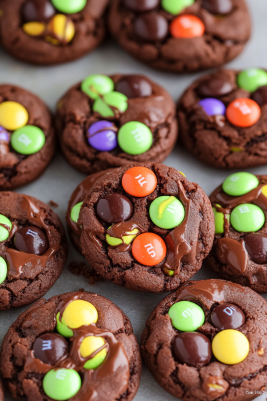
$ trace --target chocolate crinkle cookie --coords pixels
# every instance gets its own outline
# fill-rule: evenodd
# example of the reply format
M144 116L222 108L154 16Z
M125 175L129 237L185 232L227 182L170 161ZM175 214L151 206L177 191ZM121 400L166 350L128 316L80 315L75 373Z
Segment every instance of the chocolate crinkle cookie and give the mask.
M57 104L56 124L62 151L68 162L74 167L83 173L90 174L110 168L125 165L131 162L162 162L172 150L176 142L178 130L174 103L167 91L143 75L126 75L118 74L110 77L104 75L96 74L88 77L82 82L71 88Z
M134 57L146 63L150 66L158 69L175 72L188 72L206 69L225 64L239 55L250 37L251 27L250 17L246 4L243 0L112 0L109 15L109 27L116 41L128 52Z
M207 259L208 265L222 276L222 277L249 287L258 292L267 292L267 175L256 176L249 173L242 172L230 175L211 195L210 198L212 204L215 217L215 237L213 247L211 252Z
M144 360L156 380L163 388L174 396L185 401L250 401L266 390L267 372L267 326L266 321L267 305L266 300L250 289L227 281L213 279L202 281L190 281L164 299L156 308L149 318L143 333L141 349Z
M93 269L103 277L117 284L133 290L158 293L175 289L194 275L201 267L203 259L207 256L211 248L214 236L214 218L209 199L197 184L189 182L182 173L172 168L159 164L148 164L141 165L130 165L116 169L104 175L96 181L83 201L72 208L70 219L81 227L81 231L76 231L76 238L80 243L83 254Z
M215 167L227 169L239 168L240 169L267 164L267 136L266 132L267 118L267 71L257 68L251 68L242 71L228 70L223 70L204 76L193 83L184 93L178 104L178 117L180 125L180 137L183 144L190 153L204 163Z
M31 63L43 65L49 65L63 63L79 58L97 47L104 38L105 32L104 14L109 0L2 0L0 3L0 38L2 45L6 51L16 58Z
M29 92L15 85L0 85L0 190L7 190L23 186L36 179L42 174L50 162L55 152L55 135L50 112L41 99Z
M8 192L0 192L0 310L4 310L27 305L36 301L50 289L58 278L63 270L66 261L67 253L67 245L63 227L58 217L49 206L34 198L26 195Z
M132 401L138 389L141 375L141 361L139 349L131 324L128 318L117 306L107 299L96 294L83 292L73 292L51 298L47 301L43 299L26 311L21 314L10 328L3 341L1 355L1 368L4 380L12 395L17 400L39 401L52 400L95 401L115 401L119 400Z

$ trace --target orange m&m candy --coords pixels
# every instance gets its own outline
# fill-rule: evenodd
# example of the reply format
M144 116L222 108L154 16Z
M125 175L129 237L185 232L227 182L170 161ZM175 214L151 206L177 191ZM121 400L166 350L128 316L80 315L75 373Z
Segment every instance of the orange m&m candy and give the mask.
M236 126L241 127L249 127L256 123L259 119L261 114L261 110L258 104L254 100L246 98L241 98L231 102L228 106L226 112L226 116L230 123Z
M134 241L132 247L132 253L135 259L141 264L147 266L154 266L162 262L166 255L167 250L166 249L166 245L162 238L157 235L153 233L145 233L139 235Z
M193 15L183 15L175 18L172 22L170 26L170 31L171 35L175 38L191 38L198 37L203 35L205 31L205 26L203 22L197 17Z
M134 167L128 170L127 170L122 179L122 185L125 191L129 194L136 197L144 197L152 193L155 189L157 185L157 179L153 171L147 168L143 167Z

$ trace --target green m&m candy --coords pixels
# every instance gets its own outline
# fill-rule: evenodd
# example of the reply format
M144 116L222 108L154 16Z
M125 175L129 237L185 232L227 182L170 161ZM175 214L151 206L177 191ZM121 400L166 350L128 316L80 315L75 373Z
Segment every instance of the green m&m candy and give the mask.
M171 319L173 326L177 329L184 332L192 332L196 330L203 325L205 320L205 316L204 312L201 307L196 304L192 302L186 301L181 301L172 305L169 310L168 314Z
M239 232L255 232L261 229L265 222L265 217L264 213L261 208L255 205L251 204L243 204L238 206L232 211L231 216L231 223L235 230Z
M56 317L57 325L57 329L58 333L59 333L64 337L69 338L73 337L73 331L69 328L62 322L61 322L59 318L60 316L60 312L59 312Z
M98 99L99 95L103 95L107 93L112 92L114 88L114 84L111 78L105 75L99 75L101 74L97 75L92 75L88 77L82 82L81 86L81 90L86 93L89 97L93 99Z
M241 196L246 194L252 190L258 187L259 183L259 182L258 178L254 175L250 173L242 172L238 173L236 173L229 176L223 183L223 191L227 194L231 196Z
M256 68L250 68L245 70L238 74L237 81L239 87L246 90L250 92L252 92L256 91L259 87L267 85L267 74L264 70Z
M11 230L12 226L12 224L10 220L5 216L0 214L0 241L4 241L8 239L10 230Z
M154 224L161 228L166 229L171 229L181 224L184 219L185 215L185 210L183 205L176 197L172 196L162 196L155 199L150 206L149 213L150 217Z
M215 222L215 234L223 234L224 232L224 215L222 212L218 212L216 208L217 207L213 207L213 210ZM226 217L229 221L230 217L229 215L228 215ZM216 206L218 207L222 207L221 206L217 204Z
M63 401L69 399L77 394L81 387L81 378L79 374L75 370L71 369L60 369L56 370L52 369L45 376L43 382L43 387L45 394L49 397L54 400Z
M52 3L56 9L64 13L68 14L72 14L77 13L83 10L86 5L87 0L51 0Z
M186 8L194 4L195 0L162 0L161 5L162 3L162 8L166 11L174 15L176 15L178 14Z
M80 212L83 202L81 202L77 204L72 208L71 213L71 220L75 222L76 224L78 221Z
M128 99L124 94L117 92L113 91L103 95L103 98L98 97L95 101L93 106L93 110L98 113L103 117L112 117L115 115L114 111L118 111L122 113L126 111L128 107Z
M11 136L11 144L14 150L20 154L29 155L36 153L41 150L45 143L45 136L42 130L35 126L28 125L21 128L15 131Z
M139 232L138 228L133 230L129 232L126 232L127 235L123 236L123 240L119 238L113 237L112 237L108 234L106 234L106 240L109 245L113 246L117 246L122 244L123 243L127 245L128 245L135 239Z
M134 155L139 155L144 153L149 150L152 144L153 140L153 136L149 128L145 124L138 122L133 121L125 124L121 127L118 133L118 141L119 145L123 151L129 154Z
M0 284L2 284L5 280L7 276L7 264L5 260L1 257L0 258Z

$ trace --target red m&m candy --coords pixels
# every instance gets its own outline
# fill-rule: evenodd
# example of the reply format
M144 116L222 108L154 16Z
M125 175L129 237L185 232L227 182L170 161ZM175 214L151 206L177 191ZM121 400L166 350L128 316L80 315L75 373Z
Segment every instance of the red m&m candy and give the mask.
M137 261L143 265L148 266L154 266L158 264L163 261L166 255L167 250L166 249L166 245L162 238L157 235L153 233L145 233L138 236L134 241L132 247L132 253L134 257Z
M205 26L203 22L197 17L193 15L183 15L175 18L172 22L170 26L170 31L171 35L175 38L191 38L198 37L203 35L205 31Z
M125 191L129 194L136 197L143 197L147 196L152 193L155 189L157 185L157 179L153 171L145 167L134 167L128 170L127 170L122 179L122 185Z
M226 116L230 123L236 126L241 127L249 127L255 124L259 119L261 115L261 110L258 104L254 100L246 98L242 98L232 101L228 106L226 112Z

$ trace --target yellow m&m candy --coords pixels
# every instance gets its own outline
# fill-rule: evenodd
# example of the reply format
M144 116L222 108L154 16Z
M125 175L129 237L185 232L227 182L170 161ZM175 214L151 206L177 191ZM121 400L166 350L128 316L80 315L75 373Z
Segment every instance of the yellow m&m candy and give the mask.
M28 121L29 117L28 113L24 106L16 102L12 101L6 101L0 104L0 126L1 126L8 130L13 131L14 131L26 125Z
M91 336L87 336L82 342L80 349L81 356L84 358L87 358L105 345L105 340L101 337ZM105 359L107 355L107 350L103 348L100 352L96 353L96 354L93 358L88 360L84 365L85 370L86 369L95 369L101 365Z
M70 42L73 38L75 34L75 27L72 21L66 16L61 14L57 14L50 20L47 26L48 31L51 32L51 37L49 34L46 38L46 40L54 45L66 44Z
M230 330L225 330L218 333L214 338L212 344L212 350L214 355L220 362L228 365L232 365L237 364L243 361L248 355L250 349L250 345L248 340L244 334L236 330L228 329Z

